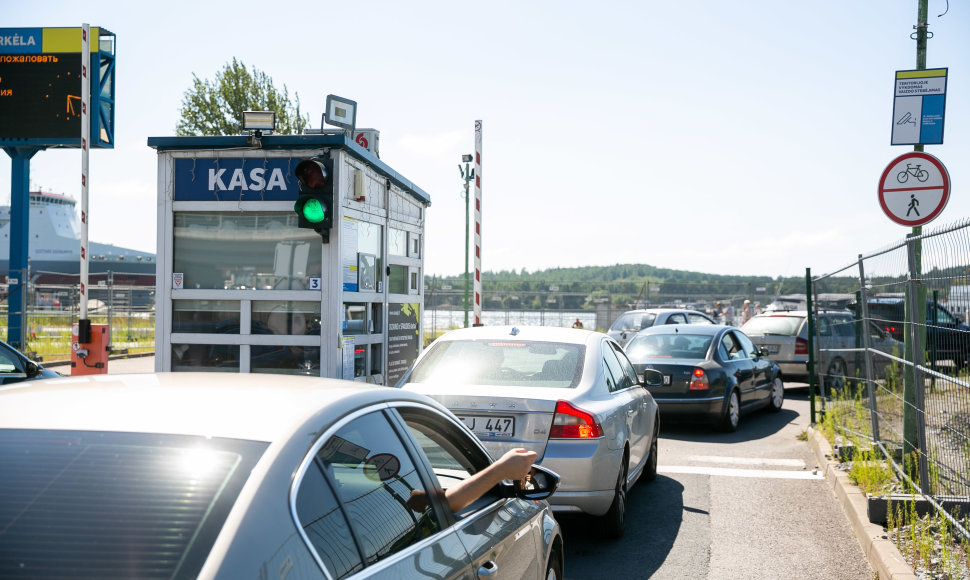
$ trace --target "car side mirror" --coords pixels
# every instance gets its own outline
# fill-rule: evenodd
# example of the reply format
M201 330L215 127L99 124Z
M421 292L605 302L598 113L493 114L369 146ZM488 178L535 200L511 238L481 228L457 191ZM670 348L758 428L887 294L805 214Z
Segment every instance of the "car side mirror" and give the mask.
M642 377L642 384L645 386L652 387L661 386L663 383L663 373L654 369L644 369Z
M32 378L38 375L40 371L40 367L37 363L33 361L28 359L25 366L25 373L27 378Z
M553 495L560 485L560 476L550 469L537 465L533 465L527 482L524 487L518 482L501 484L505 497L515 497L519 499L534 501L544 500Z

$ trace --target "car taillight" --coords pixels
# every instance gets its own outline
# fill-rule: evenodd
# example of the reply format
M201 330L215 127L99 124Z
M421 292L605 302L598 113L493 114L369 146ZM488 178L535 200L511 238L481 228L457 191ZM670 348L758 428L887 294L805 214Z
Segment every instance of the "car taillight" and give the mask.
M795 341L795 354L808 354L808 343L807 339L797 337Z
M576 407L565 401L560 400L557 403L549 438L576 438L583 439L603 437L603 430L593 415Z
M689 386L689 390L709 390L710 386L709 380L704 370L700 368L694 368Z

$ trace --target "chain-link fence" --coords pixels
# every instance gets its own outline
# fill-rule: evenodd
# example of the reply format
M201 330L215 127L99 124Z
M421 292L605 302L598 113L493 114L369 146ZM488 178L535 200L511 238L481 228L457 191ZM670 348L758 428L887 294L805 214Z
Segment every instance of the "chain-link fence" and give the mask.
M80 313L80 293L78 283L32 283L28 279L21 300L22 324L20 337L7 337L8 342L23 345L23 352L35 360L45 362L70 360L72 351L72 327L78 321ZM113 275L108 275L90 283L88 295L88 318L93 324L109 324L109 346L112 353L154 353L155 316L154 285L118 283ZM7 317L10 286L4 284L0 289L0 325L9 329ZM5 278L17 280L16 275Z
M970 298L970 220L924 233L864 256L840 270L811 279L813 296L836 284L843 286L847 277L856 280L856 326L869 330L855 333L857 341L853 348L826 349L828 362L839 356L844 360L859 359L855 365L830 365L817 369L821 384L856 384L856 400L866 417L843 421L841 428L868 439L926 496L935 501L950 497L970 498L970 384L967 369L970 346L970 328L965 324ZM812 344L825 346L825 340L815 327ZM857 369L851 377L832 376L848 368ZM875 341L893 342L894 348L875 348ZM815 317L818 321L820 309L815 307Z

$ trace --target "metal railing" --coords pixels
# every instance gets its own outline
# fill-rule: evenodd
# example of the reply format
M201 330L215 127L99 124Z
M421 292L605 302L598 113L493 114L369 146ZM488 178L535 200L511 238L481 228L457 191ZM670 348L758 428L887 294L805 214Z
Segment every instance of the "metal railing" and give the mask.
M25 314L21 337L8 338L8 342L23 345L22 350L34 360L45 362L70 360L72 353L72 327L79 319L79 286L75 284L45 284L27 283L21 310ZM109 324L109 346L112 352L132 354L154 352L155 336L154 286L118 284L110 276L89 288L88 317L93 324ZM8 306L4 287L0 286L0 325L7 329L7 314Z
M823 387L844 382L858 386L856 397L867 416L862 420L846 420L840 427L847 433L868 439L921 494L937 506L944 498L970 498L970 376L967 372L970 332L964 322L970 300L970 219L904 240L864 256L834 272L808 279L814 296L838 279L844 286L845 277L855 277L857 289L855 345L851 348L818 349L815 360L852 360L853 364L841 365L828 362L815 370ZM826 344L817 329L811 346ZM823 399L823 410L840 402ZM965 536L967 531L954 522ZM885 348L894 339L893 348ZM849 377L834 376L845 372Z

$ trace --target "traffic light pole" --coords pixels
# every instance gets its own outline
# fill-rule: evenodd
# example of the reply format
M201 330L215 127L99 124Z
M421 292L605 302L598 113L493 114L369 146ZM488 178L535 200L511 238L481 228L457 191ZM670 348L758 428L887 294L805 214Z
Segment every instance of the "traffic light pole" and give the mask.
M464 327L469 328L469 308L470 290L469 267L470 223L470 207L469 184L473 177L470 171L469 164L471 155L464 155L465 166L463 171L459 163L459 169L462 175L464 181L465 213L465 261L464 284L464 299L463 303L464 313Z

